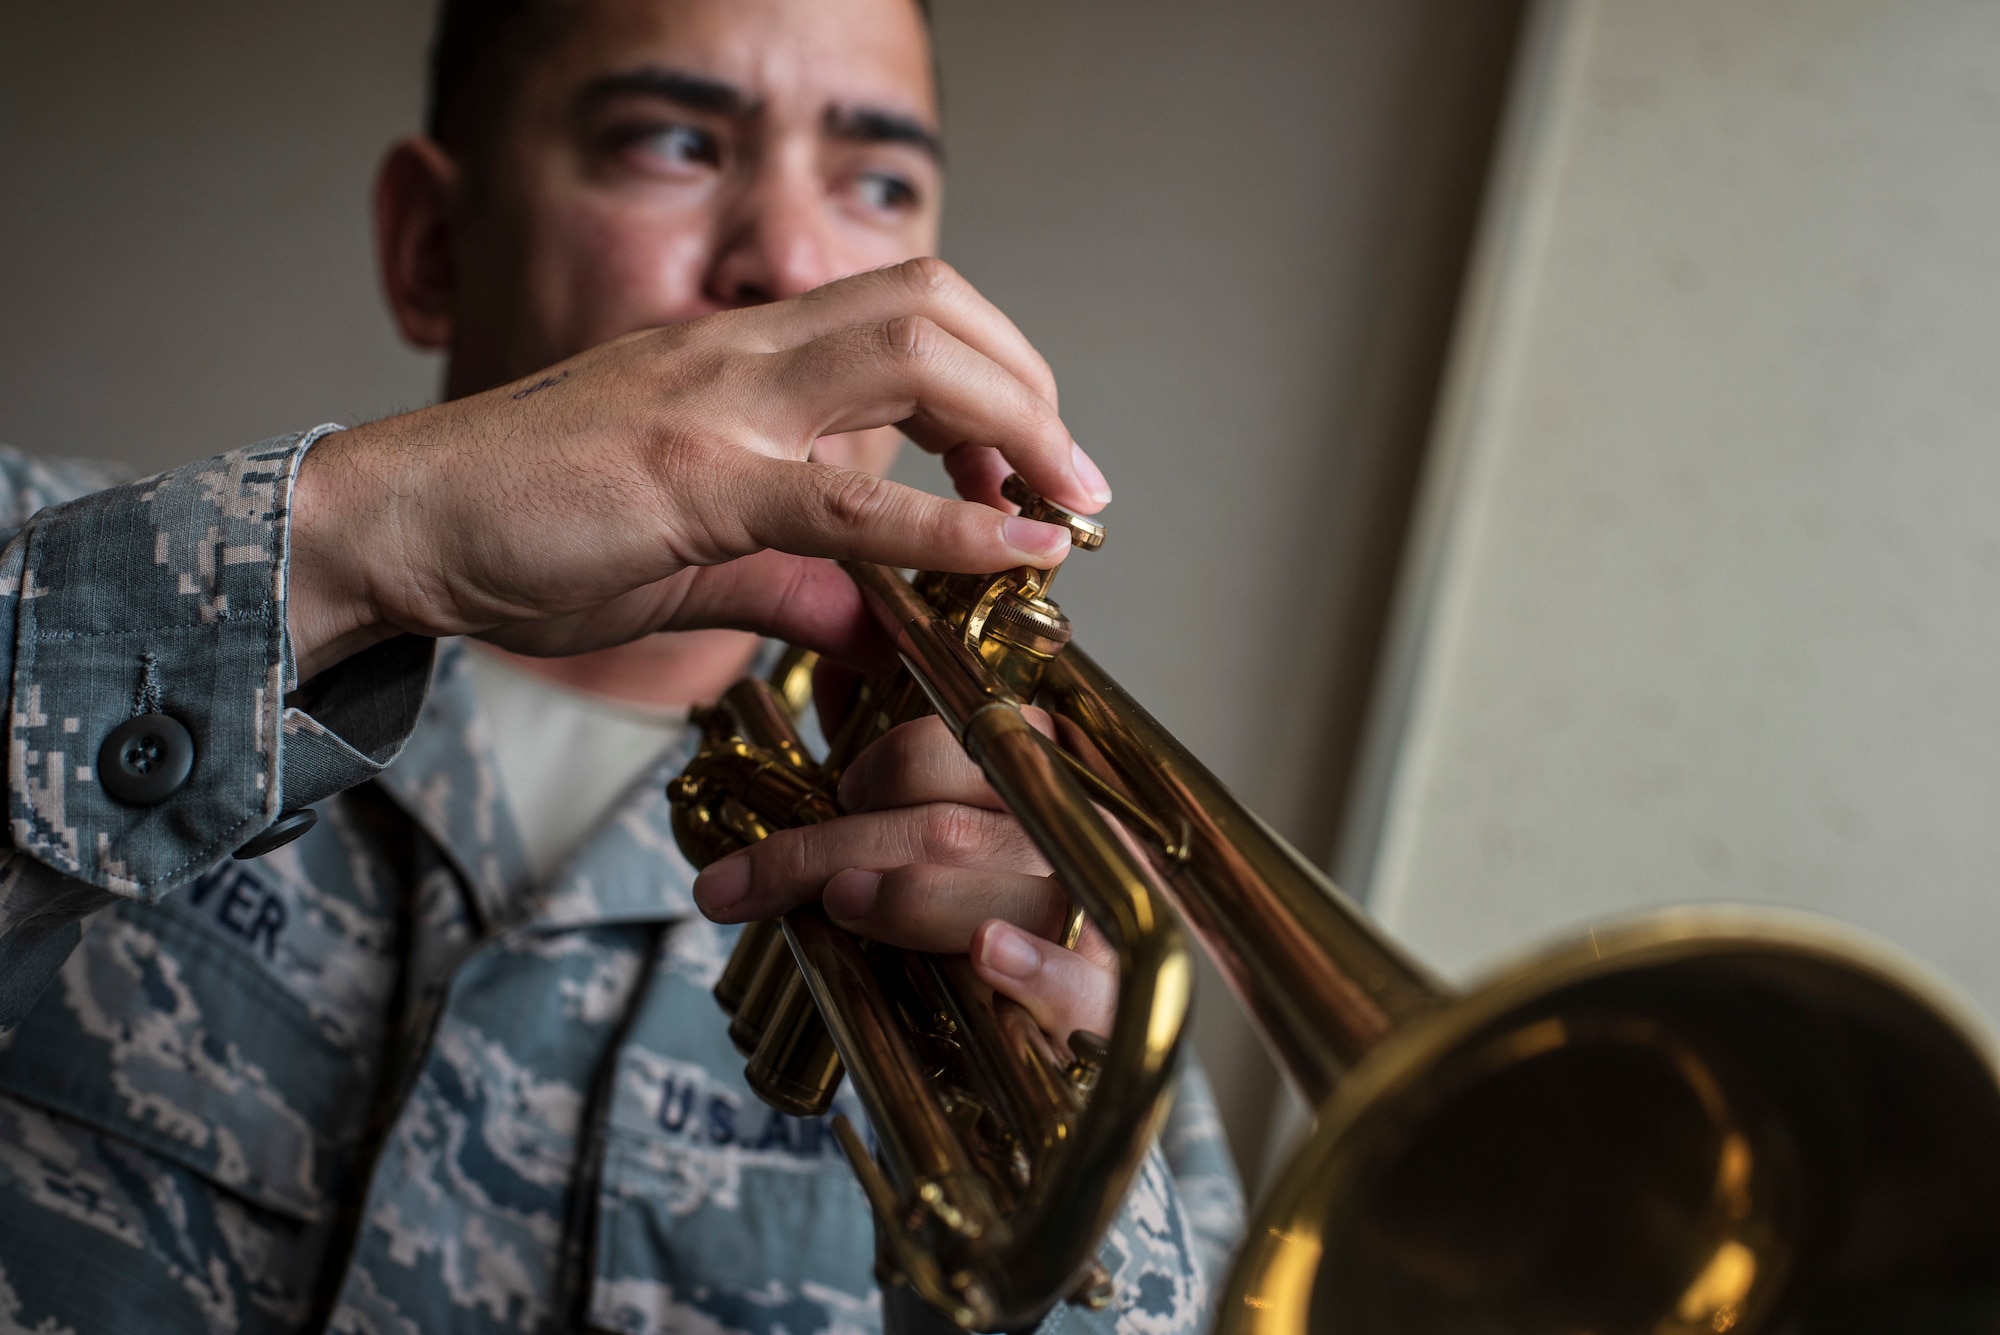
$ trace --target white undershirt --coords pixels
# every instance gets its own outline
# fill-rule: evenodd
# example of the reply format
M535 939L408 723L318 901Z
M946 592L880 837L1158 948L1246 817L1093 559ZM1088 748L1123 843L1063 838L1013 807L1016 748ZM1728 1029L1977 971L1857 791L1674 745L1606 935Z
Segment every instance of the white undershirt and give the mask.
M589 696L516 670L478 647L469 645L468 662L472 684L485 719L504 790L537 882L545 882L574 848L602 822L641 774L670 746L684 739L690 727L685 710L654 712Z

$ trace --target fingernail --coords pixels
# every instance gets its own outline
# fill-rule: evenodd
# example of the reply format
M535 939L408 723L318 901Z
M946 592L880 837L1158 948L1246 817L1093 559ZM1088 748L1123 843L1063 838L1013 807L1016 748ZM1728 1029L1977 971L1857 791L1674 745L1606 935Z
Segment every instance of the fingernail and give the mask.
M1095 501L1100 504L1108 504L1112 499L1112 492L1104 474L1083 449L1072 441L1072 469Z
M744 899L750 886L750 869L747 857L738 852L712 864L698 875L693 888L693 893L698 906L706 916L716 920Z
M836 920L851 920L864 917L875 904L882 873L861 869L851 869L839 873L829 881L823 892L823 905L828 915Z
M1027 980L1040 969L1040 954L1018 929L1004 925L995 925L986 931L981 950L981 962L991 969L1015 980Z
M1013 550L1028 558L1030 563L1047 564L1060 557L1070 544L1068 530L1062 527L1017 516L1006 517L1003 523L1003 538Z

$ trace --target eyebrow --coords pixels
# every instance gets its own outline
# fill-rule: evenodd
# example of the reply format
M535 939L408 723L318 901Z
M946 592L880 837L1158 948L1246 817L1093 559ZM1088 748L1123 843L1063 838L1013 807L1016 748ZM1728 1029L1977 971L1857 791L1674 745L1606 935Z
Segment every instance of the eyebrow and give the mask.
M762 104L740 88L724 81L682 71L653 66L644 67L600 76L584 86L576 98L577 110L586 111L602 103L633 95L654 97L695 110L732 117L754 114Z
M939 164L943 162L943 146L938 134L914 116L872 107L829 107L823 117L823 128L830 137L849 142L868 144L900 144L917 148Z

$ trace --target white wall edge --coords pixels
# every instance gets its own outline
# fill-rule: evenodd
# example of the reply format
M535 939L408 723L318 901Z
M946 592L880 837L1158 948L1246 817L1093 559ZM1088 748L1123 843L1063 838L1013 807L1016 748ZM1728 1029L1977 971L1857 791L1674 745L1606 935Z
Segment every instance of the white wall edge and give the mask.
M1463 591L1465 554L1476 546L1466 529L1494 475L1498 444L1490 425L1504 420L1532 309L1538 270L1552 223L1555 188L1596 9L1595 0L1537 0L1530 11L1468 271L1427 455L1333 868L1342 887L1379 917L1392 911L1396 873L1406 862L1403 797L1422 769L1434 708L1434 664L1442 657Z

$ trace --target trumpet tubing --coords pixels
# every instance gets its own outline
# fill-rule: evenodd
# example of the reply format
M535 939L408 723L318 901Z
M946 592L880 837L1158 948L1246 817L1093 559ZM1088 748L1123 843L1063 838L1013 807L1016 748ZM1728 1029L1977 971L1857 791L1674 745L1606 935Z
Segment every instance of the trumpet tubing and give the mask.
M2000 1085L1982 1035L1927 984L1864 940L1795 918L1722 909L1671 911L1560 946L1471 992L1452 992L1384 936L1323 875L1258 820L1070 639L1046 571L917 578L855 563L847 566L896 643L902 670L861 684L822 761L812 760L790 719L805 697L799 659L787 660L777 685L743 682L703 718L702 750L671 788L681 845L699 865L783 828L832 818L840 770L887 729L927 711L940 714L1118 953L1120 994L1112 1034L1052 1036L978 982L967 962L865 944L808 907L745 929L716 987L755 1090L785 1111L824 1112L845 1077L868 1114L880 1159L842 1118L835 1130L876 1215L882 1272L967 1329L1020 1329L1065 1300L1100 1306L1117 1298L1095 1256L1165 1111L1192 994L1189 934L1211 955L1295 1088L1317 1112L1315 1129L1260 1206L1218 1308L1218 1329L1260 1335L1775 1335L2000 1329ZM1095 548L1103 529L1044 503L1010 478L1008 498ZM1056 716L1059 746L1021 716L1029 700Z

